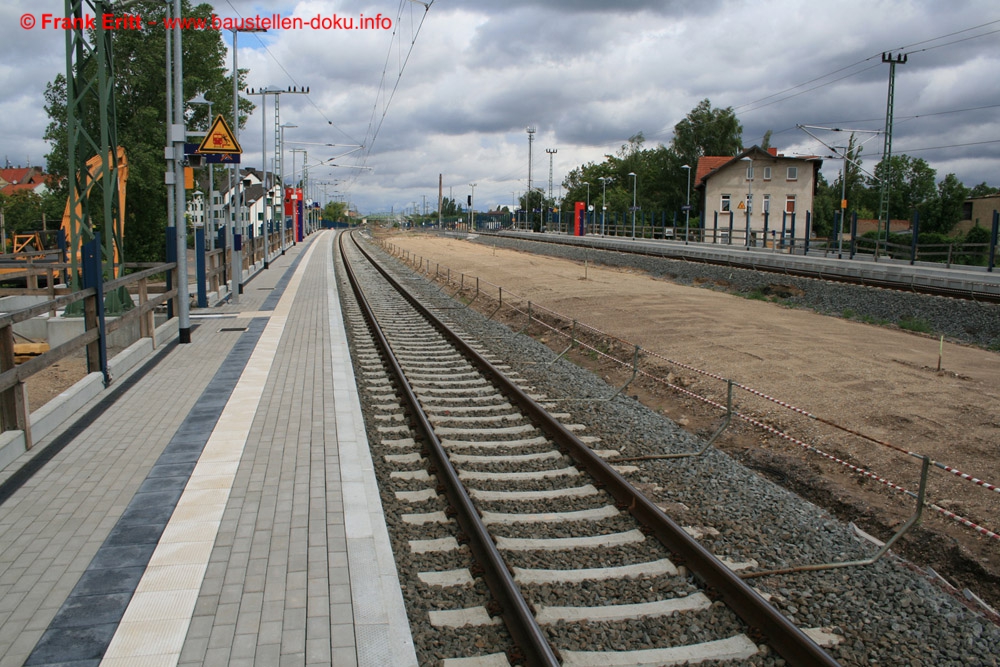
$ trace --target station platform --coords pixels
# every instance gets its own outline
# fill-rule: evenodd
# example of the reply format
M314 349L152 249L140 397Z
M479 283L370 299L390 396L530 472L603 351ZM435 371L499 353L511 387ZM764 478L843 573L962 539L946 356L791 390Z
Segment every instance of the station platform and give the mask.
M0 472L0 665L138 666L413 665L417 664L375 481L340 308L333 262L334 232L325 230L288 249L246 285L238 303L191 311L192 342L158 341L157 349Z

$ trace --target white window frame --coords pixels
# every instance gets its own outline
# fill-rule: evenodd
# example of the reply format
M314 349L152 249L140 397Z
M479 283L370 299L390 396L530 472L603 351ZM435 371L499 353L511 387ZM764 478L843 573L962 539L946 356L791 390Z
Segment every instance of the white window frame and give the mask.
M721 194L720 201L720 212L730 212L732 209L731 199L731 195L725 193Z
M763 181L770 181L772 177L772 169L769 165L763 168Z
M754 169L753 165L749 165L747 168L746 173L746 180L751 181L753 180L754 176Z
M787 181L797 181L797 177L798 167L792 166L787 168Z
M795 213L796 205L796 195L790 194L791 195L786 195L785 210L786 213L791 214Z

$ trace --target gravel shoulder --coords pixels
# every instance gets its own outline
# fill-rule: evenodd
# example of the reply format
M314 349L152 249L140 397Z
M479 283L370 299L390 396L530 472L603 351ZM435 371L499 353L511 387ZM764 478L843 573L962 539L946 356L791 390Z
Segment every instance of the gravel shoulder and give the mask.
M1000 402L1000 354L964 342L948 330L938 371L939 337L832 316L801 307L810 290L821 291L830 303L822 309L842 316L848 305L866 301L885 316L867 316L876 321L918 316L931 322L963 320L972 337L993 336L989 327L1000 321L1000 309L987 307L957 318L956 311L970 307L935 298L898 300L879 290L853 288L853 295L840 297L845 288L821 282L784 279L733 269L691 277L692 265L665 259L644 268L601 265L602 260L625 265L622 256L590 252L577 260L538 255L506 248L492 239L475 242L411 233L390 235L386 240L447 270L501 286L506 300L548 309L643 348L642 367L669 373L674 384L717 401L724 398L724 383L665 362L671 360L736 381L845 428L947 464L994 484L1000 484L997 462L1000 424L995 408ZM885 540L914 512L914 500L745 423L724 434L719 446L749 467ZM1000 608L1000 541L984 538L937 513L928 512L918 530L903 538L896 548L920 567L931 566L959 589L968 588ZM919 460L864 438L858 438L742 392L736 392L736 408L856 466L861 466L910 490L919 487ZM932 468L928 500L998 532L1000 495ZM719 412L656 383L631 384L627 392L696 435L707 435L719 422ZM579 354L573 360L614 384L631 374L611 363ZM765 281L754 295L778 294L780 302L744 297L750 290L743 280ZM560 351L566 346L564 338L540 330L534 334Z

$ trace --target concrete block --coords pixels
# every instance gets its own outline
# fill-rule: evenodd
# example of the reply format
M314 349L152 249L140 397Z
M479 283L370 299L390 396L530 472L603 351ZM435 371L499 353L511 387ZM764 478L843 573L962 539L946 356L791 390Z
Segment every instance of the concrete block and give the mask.
M30 415L33 441L37 441L42 439L69 418L76 412L104 390L103 374L94 371Z

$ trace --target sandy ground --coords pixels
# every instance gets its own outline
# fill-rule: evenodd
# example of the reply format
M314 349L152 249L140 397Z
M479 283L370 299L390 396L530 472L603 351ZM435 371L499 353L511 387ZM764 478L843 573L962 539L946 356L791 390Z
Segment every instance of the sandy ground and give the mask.
M739 382L840 426L907 451L923 455L1000 486L1000 411L1000 354L945 341L940 371L938 338L851 321L699 287L682 286L634 272L578 263L441 237L397 233L386 236L389 243L432 262L431 267L473 285L475 277L503 288L504 301L525 310L526 300L646 349L641 364L645 371L662 367L660 374L702 395L724 403L725 383L665 362L667 358ZM745 424L724 437L721 446L742 461L884 539L916 509L914 500L805 450ZM937 513L927 512L920 530L902 541L901 551L920 565L931 565L961 588L967 587L1000 606L1000 540L984 538ZM735 395L737 409L854 465L861 466L915 492L919 486L919 459L805 417L739 390ZM1000 533L1000 495L932 467L928 500ZM719 412L655 383L640 383L627 391L702 436L719 423ZM610 365L579 354L574 360L615 382L628 375ZM539 327L533 333L561 352L567 341ZM622 345L619 357L632 361L630 347Z

